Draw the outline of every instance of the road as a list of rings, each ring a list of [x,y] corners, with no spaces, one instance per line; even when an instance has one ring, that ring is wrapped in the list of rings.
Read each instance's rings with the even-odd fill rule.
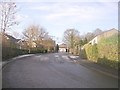
[[[20,58],[12,62],[11,62],[4,67],[2,72],[3,76],[2,78],[3,84],[3,88],[117,88],[118,86],[118,80],[116,79],[101,73],[90,69],[75,63],[71,60],[68,57],[66,53],[52,53],[50,54],[38,55],[34,55],[30,57]]]

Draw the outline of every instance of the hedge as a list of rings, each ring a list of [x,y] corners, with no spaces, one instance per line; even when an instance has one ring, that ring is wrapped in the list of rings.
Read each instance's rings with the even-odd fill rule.
[[[87,57],[88,60],[104,65],[117,69],[120,69],[120,65],[118,68],[118,63],[120,63],[119,59],[118,59],[120,56],[120,54],[118,54],[118,52],[120,53],[119,48],[117,47],[120,47],[119,43],[118,45],[118,39],[120,42],[120,37],[117,36],[117,34],[114,35],[108,38],[103,38],[98,42],[99,43],[94,45],[88,44],[86,44],[84,50],[82,50],[81,55],[82,56]]]
[[[20,55],[27,54],[28,52],[28,50],[24,50],[15,48],[7,47],[2,47],[2,60],[6,60],[13,57]]]
[[[29,50],[20,49],[9,47],[2,47],[2,60],[6,60],[10,58],[15,57],[19,55],[30,54],[43,53],[47,53],[47,49],[41,48],[32,48],[30,53],[29,54]]]
[[[111,67],[116,69],[120,68],[120,66],[118,66],[118,62],[119,64],[120,62],[114,60],[110,60],[105,57],[103,58],[98,58],[98,59],[97,63]]]
[[[31,49],[31,53],[30,51],[31,54],[42,53],[47,53],[47,49],[41,48],[35,48]]]
[[[98,51],[96,43],[95,45],[87,44],[87,46],[85,48],[86,55],[87,59],[93,61],[93,62],[97,62],[98,56]]]

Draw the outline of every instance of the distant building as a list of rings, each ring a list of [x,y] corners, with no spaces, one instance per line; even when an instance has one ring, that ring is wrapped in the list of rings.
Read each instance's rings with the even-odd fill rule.
[[[59,52],[67,52],[67,45],[63,43],[64,44],[60,44],[59,47]]]

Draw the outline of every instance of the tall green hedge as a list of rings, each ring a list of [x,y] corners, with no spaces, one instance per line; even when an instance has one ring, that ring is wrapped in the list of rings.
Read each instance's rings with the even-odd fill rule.
[[[86,44],[85,47],[85,52],[83,53],[86,53],[86,56],[88,60],[101,64],[112,67],[113,68],[118,69],[118,63],[120,63],[120,62],[118,58],[119,54],[118,56],[118,52],[120,53],[119,49],[117,48],[120,47],[119,43],[118,45],[118,39],[120,42],[120,36],[119,38],[117,34],[114,35],[108,38],[100,38],[102,39],[98,42],[99,43],[94,45],[88,44]],[[120,66],[119,67],[120,69]]]
[[[97,62],[98,56],[98,51],[96,43],[95,45],[87,44],[86,48],[85,46],[86,55],[89,61],[90,60],[96,62]]]
[[[103,38],[99,41],[98,46],[98,52],[99,56],[98,63],[106,65],[116,69],[118,69],[118,63],[119,63],[118,59],[119,61],[118,56],[118,47],[119,43],[118,45],[118,39],[120,39],[117,34],[114,34],[114,35],[108,38]]]

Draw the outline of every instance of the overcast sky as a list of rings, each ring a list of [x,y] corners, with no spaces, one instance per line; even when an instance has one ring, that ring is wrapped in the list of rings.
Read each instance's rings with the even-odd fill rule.
[[[116,0],[97,0],[95,3],[95,0],[90,1],[86,0],[84,2],[80,0],[74,0],[74,2],[70,0],[64,0],[58,2],[54,0],[51,2],[46,1],[48,0],[44,0],[44,2],[35,0],[34,2],[31,0],[27,0],[26,2],[20,1],[22,2],[17,2],[17,5],[20,10],[18,12],[16,16],[16,19],[21,22],[20,23],[17,27],[14,27],[14,31],[20,33],[24,32],[23,31],[28,25],[33,24],[39,24],[39,25],[44,27],[49,33],[52,36],[54,36],[59,39],[59,42],[61,42],[63,36],[63,32],[67,29],[69,29],[73,28],[79,30],[80,34],[84,34],[85,33],[94,31],[97,28],[99,28],[103,30],[108,30],[114,28],[118,29],[118,4]]]

